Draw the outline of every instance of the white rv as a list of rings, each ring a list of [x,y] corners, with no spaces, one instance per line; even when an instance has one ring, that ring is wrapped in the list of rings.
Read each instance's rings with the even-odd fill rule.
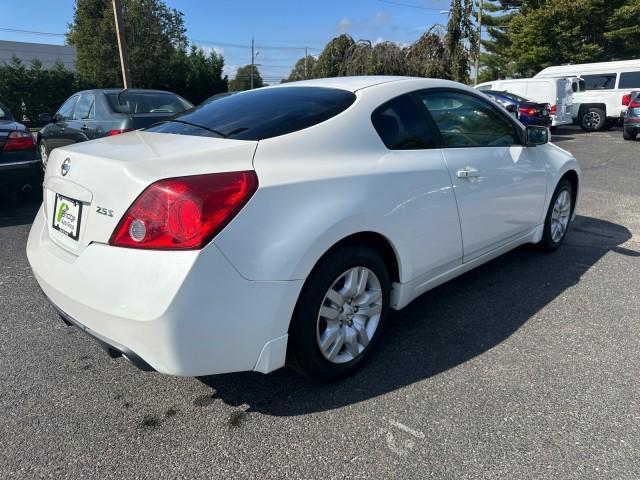
[[[499,80],[478,84],[475,88],[481,91],[489,90],[510,92],[539,103],[548,103],[551,108],[552,128],[561,125],[570,124],[573,122],[572,113],[572,104],[573,98],[572,81],[569,79],[545,78],[537,79],[532,78],[528,79],[521,79]]]
[[[596,131],[604,128],[612,122],[617,122],[627,109],[624,103],[624,96],[634,90],[640,90],[640,59],[634,60],[555,66],[544,69],[533,78],[541,79],[548,78],[577,77],[584,80],[584,91],[574,92],[572,115],[585,131]]]

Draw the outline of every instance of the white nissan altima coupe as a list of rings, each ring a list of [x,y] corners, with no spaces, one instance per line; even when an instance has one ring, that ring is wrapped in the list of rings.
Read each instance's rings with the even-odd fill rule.
[[[523,127],[505,110],[472,89],[451,81],[398,77],[346,77],[293,83],[236,94],[210,102],[148,129],[53,150],[44,180],[44,200],[30,232],[26,253],[39,285],[64,319],[97,339],[114,356],[122,355],[142,369],[189,376],[251,370],[268,373],[292,361],[309,376],[327,381],[347,375],[363,362],[380,336],[389,310],[400,309],[426,291],[520,245],[533,242],[549,252],[561,245],[575,211],[580,182],[580,167],[571,154],[550,143],[546,127]]]

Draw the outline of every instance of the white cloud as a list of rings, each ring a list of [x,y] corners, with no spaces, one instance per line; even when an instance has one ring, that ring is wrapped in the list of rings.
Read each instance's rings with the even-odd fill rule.
[[[353,23],[350,19],[346,18],[342,18],[338,23],[336,27],[339,32],[341,33],[345,33],[352,27]]]
[[[376,45],[384,42],[385,41],[384,38],[380,37],[377,37],[372,43],[373,46],[377,46]]]

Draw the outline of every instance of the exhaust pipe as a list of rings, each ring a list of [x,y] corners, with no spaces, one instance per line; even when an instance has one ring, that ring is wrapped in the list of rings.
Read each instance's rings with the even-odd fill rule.
[[[26,184],[21,188],[22,192],[27,194],[32,192],[33,191],[33,187],[29,184]]]

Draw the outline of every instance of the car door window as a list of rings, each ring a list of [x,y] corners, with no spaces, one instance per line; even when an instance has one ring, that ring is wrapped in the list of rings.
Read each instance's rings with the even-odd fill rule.
[[[79,99],[76,104],[73,114],[73,120],[87,120],[92,118],[94,99],[94,95],[81,95]]]
[[[423,113],[416,104],[411,95],[402,95],[378,107],[372,114],[372,122],[375,129],[387,148],[394,150],[409,150],[433,148],[436,144],[433,136],[429,131]]]
[[[608,73],[610,74],[605,74],[583,75],[582,78],[585,83],[585,90],[602,90],[613,89],[615,85],[616,77],[616,73]]]
[[[65,101],[56,114],[56,118],[59,120],[66,120],[70,119],[76,102],[79,96],[75,95],[71,97],[66,101]]]
[[[509,146],[520,143],[514,123],[500,111],[488,102],[467,93],[446,91],[434,92],[418,92],[418,97],[429,112],[441,134],[444,147],[492,147]]]

